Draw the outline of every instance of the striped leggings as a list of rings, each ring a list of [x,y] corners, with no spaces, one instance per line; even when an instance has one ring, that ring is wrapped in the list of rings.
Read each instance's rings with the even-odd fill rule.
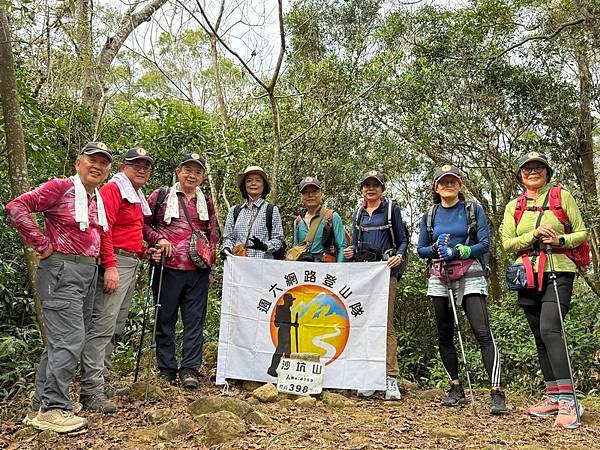
[[[462,305],[476,339],[480,348],[484,365],[490,379],[492,388],[501,386],[500,371],[500,355],[489,325],[486,297],[481,295],[468,295],[463,298]],[[459,379],[458,366],[458,358],[456,348],[454,344],[454,320],[452,310],[447,297],[432,297],[434,307],[439,339],[439,349],[442,362],[451,380]]]

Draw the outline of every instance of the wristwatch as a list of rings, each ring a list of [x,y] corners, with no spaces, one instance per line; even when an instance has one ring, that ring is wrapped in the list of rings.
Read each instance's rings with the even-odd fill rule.
[[[565,238],[564,236],[560,236],[558,240],[558,246],[563,247],[564,247],[566,242],[565,243]]]

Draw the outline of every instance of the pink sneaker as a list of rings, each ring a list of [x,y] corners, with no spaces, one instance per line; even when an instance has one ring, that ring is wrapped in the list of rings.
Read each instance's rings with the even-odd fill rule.
[[[538,417],[545,417],[558,414],[559,410],[559,405],[558,396],[546,396],[539,402],[527,409],[529,414]]]
[[[575,406],[575,399],[561,399],[559,402],[559,408],[557,417],[554,424],[557,428],[574,429],[578,428],[582,424],[577,421],[577,416]],[[580,418],[583,414],[583,408],[579,402]]]

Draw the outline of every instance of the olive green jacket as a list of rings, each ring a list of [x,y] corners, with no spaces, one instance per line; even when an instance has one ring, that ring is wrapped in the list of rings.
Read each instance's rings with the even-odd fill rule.
[[[518,199],[514,199],[506,205],[503,221],[501,228],[502,244],[505,251],[516,253],[525,250],[532,249],[536,239],[533,235],[539,212],[525,210],[517,227],[514,216]],[[540,224],[548,224],[565,239],[565,248],[574,248],[584,242],[587,237],[588,232],[583,221],[581,213],[572,195],[564,189],[561,192],[561,205],[568,217],[571,227],[571,233],[565,234],[564,226],[550,209],[543,212],[543,216]],[[573,262],[564,254],[554,254],[554,261],[556,272],[576,272],[577,268]],[[542,206],[546,197],[553,185],[548,183],[540,191],[540,195],[536,200],[528,199],[527,206]],[[548,259],[543,270],[549,273],[550,267]],[[538,272],[538,262],[537,258],[534,265],[534,272]],[[522,258],[518,257],[514,263],[520,263]]]

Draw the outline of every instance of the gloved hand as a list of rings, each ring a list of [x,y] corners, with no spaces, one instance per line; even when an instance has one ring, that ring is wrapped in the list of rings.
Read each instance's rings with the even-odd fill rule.
[[[233,256],[231,249],[227,247],[224,247],[220,254],[223,261],[229,256]]]
[[[257,250],[264,251],[266,252],[268,249],[267,245],[258,238],[257,237],[253,237],[249,240],[251,244],[252,245],[247,245],[248,250],[249,249],[253,249]]]
[[[443,233],[439,235],[435,244],[439,247],[441,247],[448,244],[448,243],[450,239],[450,234],[446,233]]]
[[[461,244],[457,244],[459,245],[456,245],[455,249],[458,253],[458,258],[462,260],[467,259],[471,256],[471,247]]]
[[[458,251],[453,248],[446,245],[442,245],[444,246],[440,246],[438,250],[440,257],[446,261],[450,261],[455,259],[458,255]]]

